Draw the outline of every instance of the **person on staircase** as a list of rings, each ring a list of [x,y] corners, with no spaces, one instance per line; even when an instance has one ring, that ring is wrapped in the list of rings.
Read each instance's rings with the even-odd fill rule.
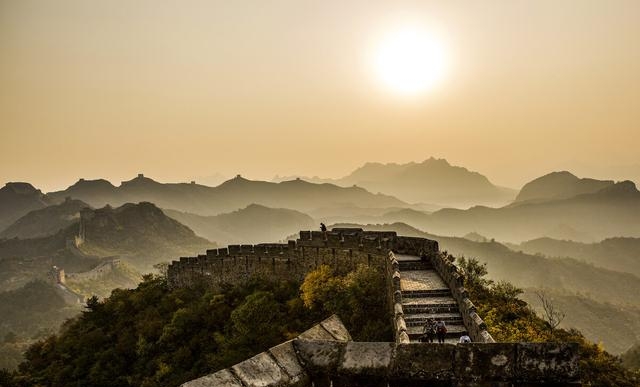
[[[464,335],[462,335],[459,340],[459,343],[471,343],[472,341],[470,337],[466,334]]]
[[[428,318],[423,329],[423,336],[422,336],[420,341],[423,342],[433,343],[436,333],[436,324],[433,318]]]
[[[440,319],[442,320],[437,321],[435,326],[436,328],[436,334],[438,339],[438,343],[444,343],[447,331],[446,325],[444,321],[445,320]]]

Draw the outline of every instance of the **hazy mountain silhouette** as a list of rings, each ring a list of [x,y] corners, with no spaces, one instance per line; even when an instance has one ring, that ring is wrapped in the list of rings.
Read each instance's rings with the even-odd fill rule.
[[[17,237],[22,239],[35,238],[54,234],[79,220],[80,212],[83,208],[89,208],[89,205],[79,200],[69,199],[59,204],[45,207],[41,209],[34,210],[28,213],[16,221],[0,233],[0,238],[12,238]]]
[[[140,271],[150,271],[153,264],[174,259],[180,256],[194,254],[216,245],[196,235],[192,230],[164,214],[161,210],[151,203],[138,204],[127,204],[117,208],[106,207],[94,210],[88,209],[83,210],[85,235],[84,242],[76,248],[72,242],[79,233],[79,226],[77,222],[54,234],[44,237],[28,239],[14,238],[0,241],[0,290],[18,284],[22,284],[30,278],[42,278],[53,264],[71,271],[85,271],[98,264],[101,258],[118,256],[131,264]]]
[[[163,210],[168,216],[191,228],[195,233],[221,245],[244,243],[256,243],[278,241],[299,230],[317,228],[316,222],[309,216],[298,211],[278,208],[270,208],[255,204],[251,204],[245,208],[229,213],[212,216],[203,216],[171,210]]]
[[[20,182],[10,182],[0,189],[0,230],[2,230],[32,210],[40,209],[51,204],[51,201],[39,190],[28,183]]]
[[[597,243],[582,243],[566,240],[559,240],[548,238],[540,238],[510,246],[513,249],[532,254],[542,254],[549,257],[570,257],[583,260],[597,266],[604,267],[614,270],[628,272],[636,275],[640,277],[640,238],[619,238],[609,238]]]
[[[386,222],[408,221],[411,225],[443,235],[464,235],[471,232],[477,231],[490,238],[506,241],[519,242],[545,236],[560,239],[566,238],[567,234],[584,242],[590,242],[618,236],[640,237],[640,193],[632,182],[626,181],[608,186],[595,193],[577,195],[571,198],[539,202],[531,201],[516,203],[500,208],[493,208],[478,206],[465,210],[455,209],[443,209],[430,214],[413,212],[407,217],[407,211],[387,213],[377,220]]]
[[[152,202],[158,206],[201,215],[215,215],[236,210],[252,204],[260,204],[268,207],[293,209],[305,212],[321,207],[359,206],[383,208],[390,207],[405,207],[409,205],[389,195],[373,194],[360,187],[341,187],[331,184],[317,184],[299,180],[287,181],[279,183],[248,180],[238,176],[216,187],[209,187],[193,183],[160,183],[140,175],[139,176],[116,187],[103,180],[94,181],[82,180],[65,190],[48,194],[52,198],[59,201],[68,196],[81,200],[95,207],[107,205],[118,206],[128,202],[138,202],[145,201]]]
[[[599,180],[587,178],[579,178],[567,171],[553,172],[536,179],[524,185],[515,200],[516,202],[531,201],[529,200],[541,201],[563,199],[570,198],[581,194],[594,193],[599,191],[614,184],[612,180]]]
[[[466,207],[479,204],[492,206],[503,205],[513,200],[518,191],[493,185],[487,178],[479,173],[470,171],[465,168],[451,165],[444,159],[436,159],[432,157],[420,163],[395,164],[367,163],[347,176],[336,180],[312,178],[306,180],[330,182],[344,186],[356,185],[367,189],[373,192],[381,192],[395,196],[407,202],[437,204],[441,207]]]

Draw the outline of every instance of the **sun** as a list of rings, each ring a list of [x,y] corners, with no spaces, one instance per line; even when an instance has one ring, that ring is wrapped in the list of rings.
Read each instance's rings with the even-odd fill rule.
[[[438,40],[436,36],[419,27],[412,26],[397,29],[386,34],[378,45],[374,59],[374,69],[379,80],[394,92],[405,95],[416,95],[433,89],[445,78],[447,67],[447,56],[442,42]]]

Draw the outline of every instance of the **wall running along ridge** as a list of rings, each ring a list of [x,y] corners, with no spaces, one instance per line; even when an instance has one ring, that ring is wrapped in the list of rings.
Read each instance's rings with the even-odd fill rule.
[[[307,274],[322,265],[328,265],[334,269],[351,270],[362,264],[379,269],[386,274],[387,292],[387,304],[391,307],[396,343],[409,343],[409,338],[402,308],[399,265],[395,254],[413,255],[428,259],[450,289],[459,306],[467,332],[474,342],[490,343],[494,342],[464,288],[464,274],[439,250],[437,241],[422,238],[398,236],[395,232],[368,232],[356,228],[334,229],[330,232],[310,231],[300,231],[299,239],[283,244],[231,245],[225,248],[207,250],[206,254],[195,257],[183,257],[168,266],[168,281],[171,287],[189,286],[203,282],[215,287],[224,283],[237,284],[244,283],[253,278],[263,278],[271,280],[303,280]]]

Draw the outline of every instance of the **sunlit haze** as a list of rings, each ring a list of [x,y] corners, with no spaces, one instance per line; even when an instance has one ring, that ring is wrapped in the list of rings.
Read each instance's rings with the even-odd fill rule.
[[[141,172],[160,181],[187,181],[218,174],[270,180],[275,174],[341,177],[368,161],[405,163],[435,156],[484,174],[495,184],[517,188],[527,181],[553,170],[567,169],[582,176],[619,179],[640,177],[640,43],[640,2],[633,0],[599,1],[364,1],[170,1],[0,0],[0,181],[27,181],[44,190],[64,188],[79,178],[106,178],[117,184]]]
[[[393,91],[412,96],[428,90],[436,86],[438,82],[442,80],[445,75],[447,62],[445,51],[442,43],[418,26],[402,26],[397,30],[389,32],[380,43],[374,62],[377,74],[384,83]]]

